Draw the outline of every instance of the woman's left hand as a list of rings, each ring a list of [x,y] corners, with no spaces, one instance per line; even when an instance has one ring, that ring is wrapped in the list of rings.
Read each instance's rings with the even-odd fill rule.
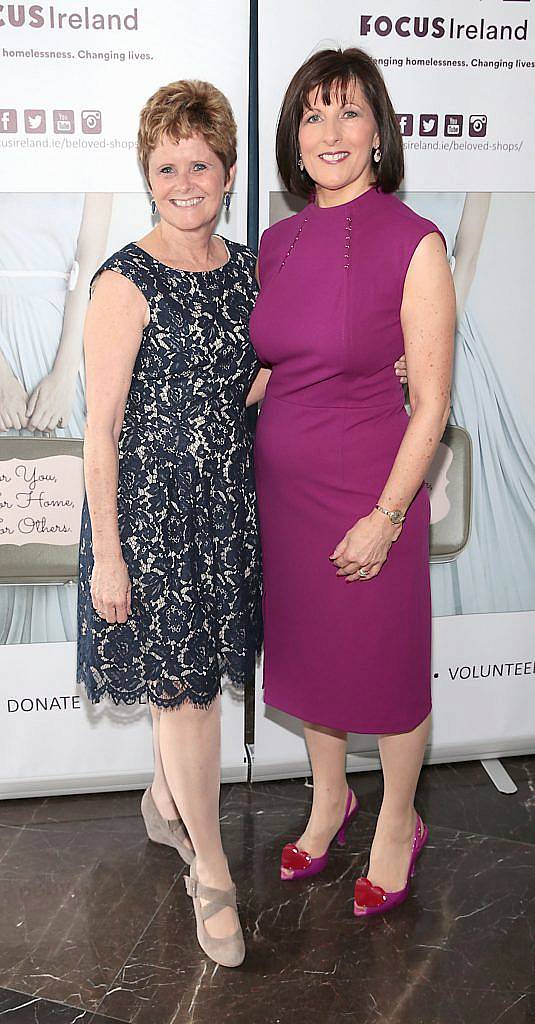
[[[405,352],[401,357],[394,363],[394,367],[395,373],[399,380],[401,385],[408,384],[407,368]]]
[[[374,509],[369,515],[362,518],[349,530],[330,556],[331,561],[338,568],[337,575],[346,577],[347,582],[364,581],[375,578],[386,560],[391,545],[400,536],[402,525],[394,526],[387,517]],[[366,576],[359,575],[361,569],[366,572]]]
[[[53,371],[44,377],[31,394],[27,407],[28,430],[51,431],[57,427],[62,428],[66,427],[70,417],[74,400],[76,381],[76,375]]]

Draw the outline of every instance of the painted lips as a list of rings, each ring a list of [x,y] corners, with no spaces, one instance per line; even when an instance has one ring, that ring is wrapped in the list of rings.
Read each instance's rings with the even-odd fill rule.
[[[336,164],[341,162],[349,156],[349,153],[346,151],[339,151],[337,152],[327,152],[319,154],[319,158],[323,161],[330,164]]]

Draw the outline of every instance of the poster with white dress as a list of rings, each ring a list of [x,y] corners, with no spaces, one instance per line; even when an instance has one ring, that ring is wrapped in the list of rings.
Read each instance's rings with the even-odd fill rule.
[[[91,275],[107,255],[147,233],[153,224],[146,194],[12,193],[0,195],[0,383],[0,387],[21,389],[24,403],[52,377],[42,408],[51,430],[0,429],[0,535],[5,514],[2,503],[9,493],[2,481],[6,439],[61,445],[65,439],[82,439],[85,420],[84,374],[81,360],[82,330]],[[150,721],[147,706],[117,708],[107,700],[94,708],[75,679],[77,590],[75,557],[72,567],[73,583],[2,583],[5,547],[0,536],[0,733],[10,741],[0,745],[0,798],[145,786],[151,777]],[[226,683],[223,692],[222,777],[227,782],[246,778],[243,696]],[[231,208],[229,216],[223,211],[217,231],[231,239],[239,235],[237,219]],[[79,244],[89,210],[91,228]],[[35,546],[29,544],[17,547],[17,553]],[[72,357],[61,364],[61,351]]]
[[[82,355],[82,334],[90,277],[106,249],[111,211],[111,195],[74,193],[0,193],[0,374],[3,396],[0,440],[5,437],[34,437],[83,438],[85,419],[84,377]],[[74,640],[76,635],[76,588],[65,585],[6,585],[0,576],[0,643],[7,644]],[[36,430],[17,425],[30,407],[38,425]]]
[[[65,487],[80,479],[79,468],[86,413],[81,337],[92,275],[105,258],[129,242],[142,238],[154,225],[148,189],[135,154],[138,119],[143,103],[161,86],[181,78],[205,79],[220,88],[230,101],[238,126],[238,166],[230,211],[223,209],[216,229],[222,236],[245,243],[247,226],[249,0],[230,0],[223,12],[216,0],[151,3],[141,0],[134,5],[121,0],[94,8],[82,5],[3,5],[1,62],[5,84],[0,111],[2,178],[0,198],[0,728],[3,735],[18,735],[18,744],[4,743],[0,751],[0,794],[9,795],[105,788],[146,782],[150,774],[150,728],[147,707],[132,715],[105,702],[95,710],[75,682],[77,559],[73,556],[69,581],[46,582],[51,560],[44,557],[55,541],[38,534],[25,544],[10,535],[19,510],[7,507],[16,486],[4,467],[14,465],[14,441],[26,446],[17,462],[28,496],[17,500],[44,504],[56,501],[51,479],[41,491],[34,489],[39,453],[46,448],[47,468],[68,457],[76,468]],[[246,771],[243,749],[243,699],[226,686],[223,695],[224,734],[222,756],[224,779],[242,779]],[[31,413],[34,429],[28,431],[23,422]],[[24,572],[12,573],[18,557]]]
[[[532,291],[525,287],[525,274],[530,262],[531,239],[535,224],[535,200],[534,196],[479,193],[407,193],[403,198],[416,212],[435,221],[446,236],[457,298],[457,323],[450,422],[466,429],[472,441],[472,477],[471,526],[468,543],[456,558],[430,566],[434,616],[535,610],[535,418],[528,384],[535,371],[532,346],[526,343],[535,308]]]
[[[314,0],[290,5],[268,1],[259,3],[260,230],[300,209],[300,201],[285,194],[275,161],[276,125],[284,92],[295,71],[311,54],[326,48],[356,46],[370,53],[384,74],[403,136],[406,170],[402,199],[441,228],[446,237],[457,298],[456,350],[449,435],[442,446],[442,471],[428,485],[432,505],[431,572],[434,619],[433,669],[434,721],[429,757],[438,760],[535,749],[535,734],[528,720],[535,720],[532,638],[535,621],[535,424],[531,388],[535,366],[530,337],[535,308],[530,272],[535,213],[533,155],[535,139],[527,105],[535,68],[532,52],[533,12],[526,3],[452,2],[436,13],[421,1],[405,12],[392,2],[356,9],[353,3],[341,2],[325,18],[325,6]],[[262,707],[262,674],[258,672],[255,766],[256,777],[307,771],[307,757],[298,723]],[[463,526],[463,544],[433,550],[433,529],[447,527],[449,519]],[[377,755],[371,738],[350,737],[354,767],[362,767]],[[277,50],[268,44],[277,26]]]

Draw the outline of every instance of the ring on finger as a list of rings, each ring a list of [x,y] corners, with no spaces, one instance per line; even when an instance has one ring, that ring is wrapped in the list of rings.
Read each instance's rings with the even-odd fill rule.
[[[363,579],[367,578],[368,576],[368,571],[362,568],[359,568],[358,573],[359,577]]]

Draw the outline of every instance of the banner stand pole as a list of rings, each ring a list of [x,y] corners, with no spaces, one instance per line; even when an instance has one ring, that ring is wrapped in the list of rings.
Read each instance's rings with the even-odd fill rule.
[[[513,794],[517,792],[518,788],[512,778],[506,770],[499,759],[495,758],[491,759],[482,759],[481,764],[485,770],[498,791],[505,794]]]
[[[259,157],[258,134],[258,0],[251,0],[250,5],[249,52],[249,109],[248,132],[248,194],[247,217],[247,246],[257,253],[259,236]]]

